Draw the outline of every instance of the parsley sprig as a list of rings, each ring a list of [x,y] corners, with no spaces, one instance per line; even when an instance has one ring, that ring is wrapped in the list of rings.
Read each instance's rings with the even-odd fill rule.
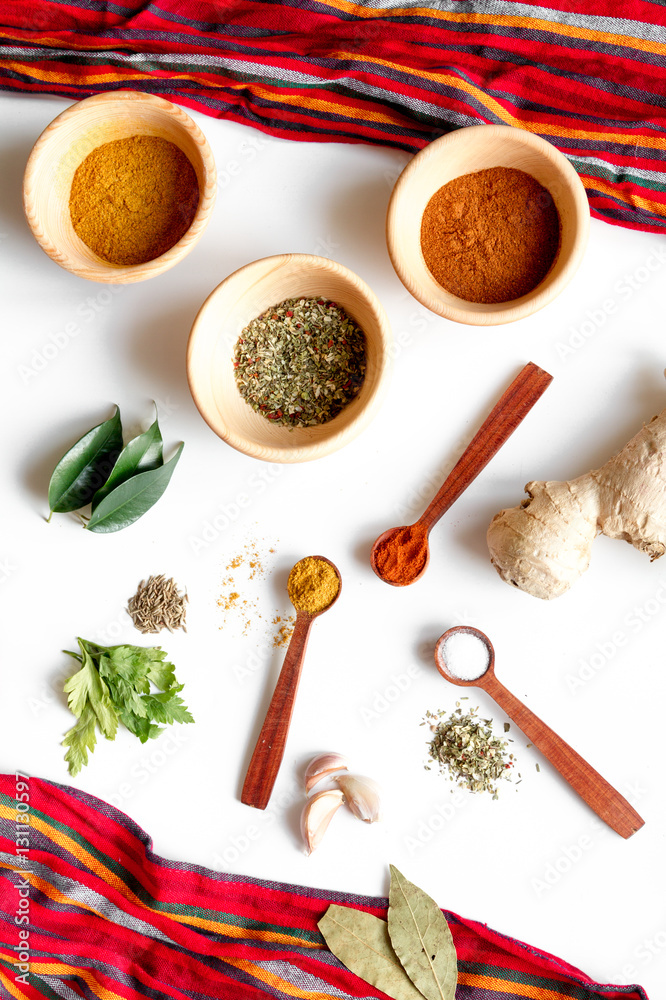
[[[71,776],[75,776],[88,762],[88,751],[94,751],[97,728],[109,740],[115,740],[119,722],[144,743],[159,736],[164,730],[162,726],[173,722],[190,723],[195,722],[179,694],[184,686],[176,681],[174,665],[166,660],[166,652],[159,647],[140,647],[127,644],[105,647],[78,637],[79,652],[64,651],[81,664],[80,669],[67,680],[64,687],[70,709],[78,720],[66,735],[62,745],[68,748],[65,756]]]

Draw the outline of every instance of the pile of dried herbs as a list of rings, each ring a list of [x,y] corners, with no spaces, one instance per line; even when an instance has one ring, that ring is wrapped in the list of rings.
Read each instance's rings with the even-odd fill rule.
[[[287,299],[270,308],[244,328],[235,346],[234,358],[235,378],[240,393],[252,408],[270,420],[293,428],[318,425],[333,419],[358,393],[364,380],[366,368],[366,347],[364,333],[338,304],[322,298]]]
[[[492,729],[492,719],[479,719],[475,708],[464,714],[459,702],[455,710],[446,719],[443,712],[427,712],[424,724],[428,723],[433,734],[428,746],[430,760],[438,764],[441,772],[448,772],[451,781],[474,792],[489,791],[495,800],[498,796],[496,781],[510,778],[514,760],[513,754],[507,754],[508,741],[494,736]]]

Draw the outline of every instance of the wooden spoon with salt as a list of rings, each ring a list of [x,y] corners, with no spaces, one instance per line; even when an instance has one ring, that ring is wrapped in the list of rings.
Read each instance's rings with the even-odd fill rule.
[[[337,591],[325,606],[315,611],[309,611],[298,607],[293,599],[291,587],[288,583],[289,594],[296,609],[296,620],[294,629],[273,695],[247,771],[241,795],[241,802],[259,809],[265,809],[270,798],[284,754],[288,732],[293,711],[311,627],[315,619],[330,609],[339,597],[341,589],[341,577],[338,569],[332,561],[322,556],[310,556],[298,562],[292,569],[289,579],[291,583],[295,571],[310,560],[326,563],[333,569],[338,583]]]
[[[428,536],[432,528],[473,481],[519,425],[552,381],[552,376],[530,361],[506,390],[456,464],[435,497],[422,515],[414,524],[392,528],[382,534],[374,543],[371,555],[371,564],[374,571],[382,580],[394,586],[405,586],[418,580],[426,570],[429,560]],[[399,556],[402,556],[403,572],[399,574]],[[409,565],[404,573],[404,562]]]
[[[440,674],[455,685],[480,687],[495,701],[595,813],[619,835],[627,839],[644,825],[644,820],[623,796],[568,744],[499,681],[495,674],[495,653],[490,639],[479,629],[469,626],[454,626],[445,632],[436,643],[435,662]],[[454,644],[461,639],[467,640],[458,649],[458,668],[456,664],[456,648]],[[476,646],[485,653],[480,659]]]

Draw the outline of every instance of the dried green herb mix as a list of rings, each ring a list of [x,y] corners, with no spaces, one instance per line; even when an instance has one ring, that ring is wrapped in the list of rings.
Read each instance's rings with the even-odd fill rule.
[[[427,712],[425,722],[429,724],[433,735],[428,747],[430,759],[439,765],[441,772],[448,771],[451,781],[474,792],[487,791],[497,798],[497,781],[510,776],[514,759],[513,754],[507,754],[507,741],[495,736],[492,731],[490,719],[478,719],[475,708],[464,714],[459,705],[448,718],[443,718],[443,713]]]
[[[274,422],[292,427],[312,426],[324,423],[335,417],[358,393],[365,377],[366,363],[365,335],[340,305],[322,298],[287,299],[270,308],[250,323],[242,332],[235,347],[234,358],[235,377],[240,393],[253,409]]]

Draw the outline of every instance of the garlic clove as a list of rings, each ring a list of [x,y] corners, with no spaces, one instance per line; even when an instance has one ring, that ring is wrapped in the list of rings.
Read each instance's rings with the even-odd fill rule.
[[[349,759],[337,753],[330,752],[326,752],[318,755],[310,761],[305,772],[305,789],[308,794],[316,784],[325,777],[332,774],[336,771],[343,770],[347,770],[349,766]]]
[[[344,800],[343,792],[337,789],[333,789],[314,794],[305,804],[301,818],[301,831],[308,850],[308,854],[312,853],[319,844],[333,816],[342,804]]]
[[[373,779],[366,776],[349,774],[343,774],[335,777],[342,790],[348,805],[354,815],[358,818],[369,823],[381,820],[380,786]]]

